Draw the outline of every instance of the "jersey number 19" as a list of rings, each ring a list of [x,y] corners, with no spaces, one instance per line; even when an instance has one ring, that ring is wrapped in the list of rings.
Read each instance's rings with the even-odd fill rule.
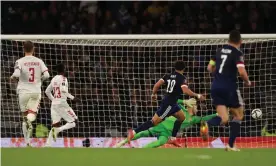
[[[170,80],[170,79],[166,81],[168,82],[167,89],[167,93],[171,93],[172,92],[175,85],[176,80],[175,82],[175,80]]]

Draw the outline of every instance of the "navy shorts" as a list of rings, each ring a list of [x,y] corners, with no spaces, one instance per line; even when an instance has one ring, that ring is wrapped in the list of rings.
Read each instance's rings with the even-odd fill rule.
[[[165,119],[167,117],[172,115],[177,112],[181,110],[181,108],[177,105],[179,104],[169,104],[161,103],[160,107],[159,108],[156,113],[161,119]]]
[[[226,89],[211,89],[211,98],[212,96],[213,103],[215,106],[220,105],[225,105],[227,107],[233,108],[237,108],[244,105],[244,103],[239,90],[238,89],[234,90]]]

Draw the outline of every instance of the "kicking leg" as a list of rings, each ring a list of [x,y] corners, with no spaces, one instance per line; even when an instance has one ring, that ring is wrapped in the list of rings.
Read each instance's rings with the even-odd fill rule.
[[[161,122],[162,122],[162,119],[157,115],[159,114],[155,114],[153,118],[152,119],[152,120],[146,122],[138,127],[137,129],[133,130],[129,130],[127,140],[128,138],[128,142],[129,142],[133,139],[135,134],[148,129],[154,126],[155,126]]]
[[[223,105],[217,105],[216,108],[218,115],[217,117],[213,118],[210,120],[206,122],[204,121],[201,122],[200,130],[200,134],[203,140],[206,141],[208,138],[209,133],[209,129],[208,125],[215,126],[217,126],[221,124],[227,124],[229,119],[228,110],[227,112],[227,107]]]

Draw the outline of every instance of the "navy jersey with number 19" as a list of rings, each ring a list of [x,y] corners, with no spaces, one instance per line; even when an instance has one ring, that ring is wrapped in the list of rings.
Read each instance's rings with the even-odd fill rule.
[[[243,103],[238,89],[237,80],[237,71],[239,66],[244,67],[243,53],[241,51],[234,47],[230,45],[225,45],[222,49],[218,50],[216,55],[212,57],[212,60],[216,62],[216,69],[214,75],[214,79],[212,83],[211,92],[211,97],[212,95],[214,105],[224,105],[230,107],[234,107],[232,108],[239,107]]]
[[[166,94],[163,99],[159,108],[157,112],[157,114],[161,119],[165,119],[164,118],[172,115],[176,112],[180,110],[181,110],[177,104],[177,101],[180,97],[183,92],[181,87],[183,86],[187,86],[186,81],[186,77],[183,75],[177,72],[172,72],[174,73],[164,75],[162,79],[163,80],[166,87]]]

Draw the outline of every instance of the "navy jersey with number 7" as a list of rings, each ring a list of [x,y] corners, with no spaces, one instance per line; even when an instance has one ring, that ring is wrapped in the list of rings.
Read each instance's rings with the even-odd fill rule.
[[[181,87],[183,86],[187,86],[187,84],[186,77],[183,75],[175,71],[174,73],[164,75],[162,79],[163,80],[166,87],[166,94],[163,99],[161,103],[160,107],[157,112],[157,115],[162,119],[173,114],[178,111],[182,109],[178,108],[177,101],[183,93]]]
[[[221,49],[218,50],[216,55],[212,57],[212,60],[216,62],[215,63],[216,69],[214,73],[214,79],[212,83],[211,92],[211,97],[212,95],[214,105],[225,105],[229,107],[238,107],[243,104],[242,103],[242,99],[240,95],[240,91],[238,90],[237,79],[238,67],[244,67],[243,53],[238,49],[230,45],[226,45]]]

